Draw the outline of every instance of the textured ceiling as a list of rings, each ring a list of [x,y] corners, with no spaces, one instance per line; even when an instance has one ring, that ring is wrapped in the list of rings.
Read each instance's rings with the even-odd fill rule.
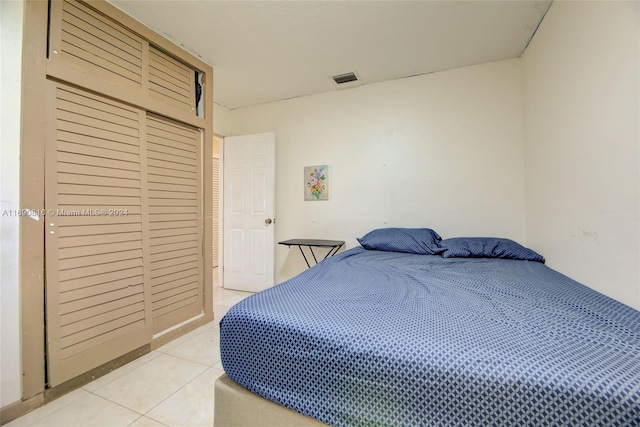
[[[214,98],[216,103],[231,109],[338,89],[331,76],[354,71],[360,80],[349,85],[365,84],[481,63],[519,57],[525,48],[550,5],[549,1],[266,1],[110,0],[113,4],[214,66]]]

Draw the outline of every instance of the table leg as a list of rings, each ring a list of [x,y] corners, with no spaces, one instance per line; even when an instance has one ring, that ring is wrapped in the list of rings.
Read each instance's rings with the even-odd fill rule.
[[[310,251],[313,256],[314,260],[317,266],[318,262],[316,258],[315,254],[311,246],[309,246]]]
[[[309,269],[310,267],[309,261],[308,261],[306,256],[303,251],[302,246],[298,245],[298,247],[304,259],[308,266]]]
[[[324,259],[329,258],[327,257],[332,256],[336,254],[342,246],[341,244],[340,246],[333,248],[332,247],[329,251],[325,256]]]

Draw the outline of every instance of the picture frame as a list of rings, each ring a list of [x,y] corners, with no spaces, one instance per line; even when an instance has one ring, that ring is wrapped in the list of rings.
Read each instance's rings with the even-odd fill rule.
[[[315,166],[308,166],[304,167],[304,201],[324,201],[329,199],[329,174],[328,165],[317,165]]]

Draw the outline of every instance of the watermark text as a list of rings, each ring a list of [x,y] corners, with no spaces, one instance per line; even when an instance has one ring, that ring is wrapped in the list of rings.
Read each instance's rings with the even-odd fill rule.
[[[4,209],[0,212],[0,216],[5,217],[19,217],[23,216],[27,217],[62,216],[128,216],[128,209],[112,208],[99,208],[95,209]]]

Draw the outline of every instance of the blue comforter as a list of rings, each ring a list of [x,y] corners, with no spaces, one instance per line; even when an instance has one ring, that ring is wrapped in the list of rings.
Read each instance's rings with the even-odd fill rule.
[[[220,322],[221,361],[229,377],[250,391],[296,411],[334,426],[640,426],[640,312],[579,284],[538,262],[497,259],[447,259],[437,256],[373,251],[356,248],[324,261],[296,277],[236,304]]]

